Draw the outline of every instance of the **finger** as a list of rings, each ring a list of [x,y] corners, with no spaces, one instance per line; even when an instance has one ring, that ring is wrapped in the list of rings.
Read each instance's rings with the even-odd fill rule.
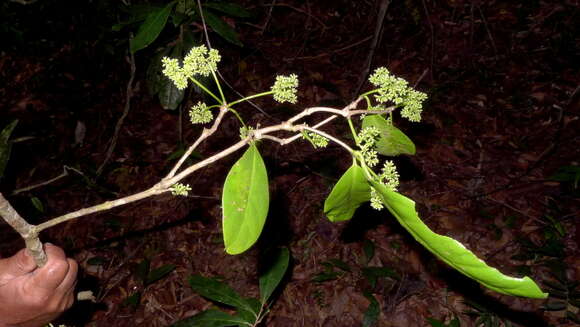
[[[57,288],[58,291],[65,292],[72,292],[74,289],[76,285],[78,270],[78,265],[76,261],[70,258],[66,260],[69,266],[69,269],[65,277]]]
[[[35,262],[26,249],[22,249],[12,257],[6,259],[1,270],[3,274],[8,274],[17,277],[32,272],[37,267]]]
[[[54,290],[63,282],[69,271],[70,267],[63,250],[56,246],[47,243],[45,246],[45,250],[47,257],[47,263],[42,268],[36,269],[31,277],[31,286],[47,290]]]

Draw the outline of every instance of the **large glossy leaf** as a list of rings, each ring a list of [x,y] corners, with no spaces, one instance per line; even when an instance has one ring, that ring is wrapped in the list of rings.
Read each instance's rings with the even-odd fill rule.
[[[269,298],[280,282],[284,276],[288,267],[290,255],[289,256],[289,251],[286,247],[278,250],[276,254],[272,263],[259,278],[260,298],[262,303],[266,303]]]
[[[505,275],[496,269],[489,266],[467,249],[459,242],[454,239],[434,233],[421,220],[416,211],[414,201],[396,192],[388,190],[384,185],[371,181],[371,185],[375,188],[387,208],[399,222],[417,241],[442,260],[460,272],[487,287],[500,293],[531,298],[545,298],[549,295],[543,292],[533,280],[528,277],[516,278]]]
[[[386,120],[386,119],[379,115],[368,115],[363,120],[363,128],[372,126],[377,128],[380,132],[379,137],[375,145],[378,153],[388,156],[394,156],[402,154],[414,155],[416,151],[415,145],[408,136],[405,135],[402,131]]]
[[[163,8],[155,11],[151,12],[140,27],[136,35],[131,42],[131,52],[134,53],[146,47],[153,42],[164,28],[175,2],[171,2]]]
[[[0,134],[0,179],[3,175],[4,171],[6,167],[11,154],[12,144],[9,140],[12,133],[18,122],[18,120],[14,120],[4,128]]]
[[[204,10],[204,17],[207,23],[216,33],[229,42],[238,46],[242,47],[243,45],[239,39],[237,34],[234,29],[231,28],[228,24],[215,14],[208,10]]]
[[[269,201],[268,179],[265,164],[255,144],[251,144],[245,153],[232,167],[226,178],[223,189],[222,202],[223,218],[222,225],[225,248],[228,254],[238,254],[247,250],[258,240],[264,225],[268,211]]]
[[[336,184],[327,198],[324,204],[324,211],[328,218],[333,222],[343,221],[351,219],[355,211],[361,204],[370,200],[370,189],[361,167],[355,164],[353,164],[343,175]]]
[[[175,323],[172,327],[223,327],[230,326],[245,325],[245,320],[239,317],[230,315],[224,312],[211,309],[200,313],[194,316]]]

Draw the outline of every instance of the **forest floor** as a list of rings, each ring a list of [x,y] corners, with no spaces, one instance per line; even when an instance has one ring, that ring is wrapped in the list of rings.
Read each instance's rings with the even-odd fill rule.
[[[249,20],[228,19],[244,46],[236,47],[210,32],[211,44],[222,52],[221,73],[237,92],[248,95],[269,89],[276,74],[298,74],[300,81],[298,105],[282,106],[267,100],[256,101],[263,113],[248,104],[239,111],[251,124],[264,126],[281,121],[309,106],[323,105],[341,108],[354,99],[370,52],[373,56],[372,67],[384,66],[428,95],[421,124],[398,121],[399,127],[416,143],[417,155],[394,158],[401,173],[400,192],[414,200],[425,223],[436,232],[459,240],[481,258],[508,275],[532,277],[544,290],[553,294],[547,301],[517,298],[488,291],[439,261],[412,238],[388,213],[363,206],[349,222],[332,223],[324,216],[323,203],[337,179],[351,165],[351,159],[339,145],[317,150],[303,141],[282,147],[269,141],[259,144],[269,173],[271,200],[267,224],[257,245],[242,255],[226,255],[221,236],[221,189],[227,173],[241,151],[203,169],[184,181],[194,188],[189,197],[158,196],[60,225],[42,233],[42,240],[59,245],[81,265],[78,290],[92,289],[100,301],[76,304],[61,320],[68,326],[166,326],[216,305],[193,292],[187,282],[191,274],[221,278],[247,298],[258,295],[258,269],[268,248],[288,246],[292,257],[290,270],[263,326],[362,326],[370,295],[378,301],[380,310],[376,326],[430,326],[429,319],[448,323],[457,316],[462,326],[577,326],[580,315],[580,188],[580,10],[577,1],[465,1],[394,1],[387,9],[376,49],[370,48],[377,24],[378,4],[373,1],[286,1],[261,6],[252,1],[240,2],[257,15]],[[6,27],[2,32],[13,37],[0,58],[0,128],[18,118],[12,154],[0,186],[1,190],[22,215],[34,223],[151,187],[170,170],[181,141],[189,145],[202,130],[181,118],[178,110],[164,110],[146,88],[146,70],[154,47],[136,53],[135,88],[127,118],[119,132],[116,148],[99,178],[95,179],[125,105],[130,70],[126,60],[126,30],[114,33],[103,19],[96,2],[63,9],[55,1],[41,0],[32,5],[3,4],[5,20],[15,23],[13,31]],[[238,141],[238,122],[229,115],[218,132],[196,151],[206,157]],[[137,269],[147,261],[153,269],[170,263],[176,268],[162,279],[144,286]],[[0,223],[0,255],[9,256],[24,245],[18,235]],[[65,165],[79,170],[45,186],[11,195],[13,191],[59,176]],[[338,120],[324,130],[340,137],[347,135],[349,126]],[[183,104],[184,109],[198,102],[199,96],[190,91]],[[375,281],[369,281],[367,267],[382,267]],[[169,33],[161,37],[169,43],[176,35]]]

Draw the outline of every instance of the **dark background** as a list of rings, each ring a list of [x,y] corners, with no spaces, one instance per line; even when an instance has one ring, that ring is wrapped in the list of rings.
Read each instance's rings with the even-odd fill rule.
[[[421,124],[401,122],[399,126],[417,143],[417,156],[396,158],[402,177],[400,191],[416,201],[421,217],[436,232],[454,237],[502,272],[518,276],[529,275],[549,292],[556,283],[567,283],[564,299],[551,298],[547,301],[513,298],[484,290],[433,258],[387,214],[362,207],[350,223],[331,224],[324,216],[322,203],[337,179],[352,161],[337,145],[317,151],[308,144],[296,142],[286,147],[264,142],[260,147],[268,168],[272,200],[267,225],[258,245],[239,256],[226,256],[221,239],[220,189],[229,168],[241,152],[203,169],[186,180],[194,188],[190,198],[162,195],[60,225],[42,233],[42,240],[60,245],[81,264],[80,289],[92,289],[99,296],[100,304],[77,304],[61,322],[71,326],[164,326],[211,307],[211,303],[189,290],[186,277],[193,273],[221,277],[245,296],[257,296],[257,271],[263,251],[273,246],[289,246],[293,259],[292,270],[264,326],[360,326],[369,302],[361,290],[370,290],[380,304],[379,326],[428,326],[427,317],[443,321],[459,317],[462,326],[478,326],[478,319],[496,319],[506,326],[575,326],[567,311],[577,313],[580,272],[578,215],[580,206],[578,189],[570,175],[557,175],[563,167],[579,165],[580,154],[580,47],[580,10],[577,1],[509,1],[415,0],[395,1],[388,7],[377,46],[371,53],[371,39],[377,25],[378,1],[291,1],[275,2],[255,1],[236,1],[255,15],[248,19],[224,18],[238,34],[244,47],[232,46],[210,30],[211,45],[222,52],[221,73],[239,93],[250,94],[269,89],[276,74],[298,73],[300,81],[298,105],[281,106],[266,99],[257,101],[264,113],[245,105],[240,111],[247,121],[266,127],[313,105],[344,106],[353,100],[369,54],[373,54],[372,67],[384,66],[429,95]],[[13,144],[12,155],[0,184],[0,190],[29,222],[37,223],[77,209],[147,189],[167,173],[181,140],[190,144],[202,129],[191,125],[175,111],[164,110],[146,88],[146,69],[157,50],[175,41],[179,31],[168,24],[155,43],[136,53],[135,91],[112,157],[99,178],[94,179],[124,108],[129,74],[127,39],[134,25],[115,32],[110,28],[126,15],[117,1],[63,1],[41,0],[27,6],[9,1],[0,2],[0,129],[16,118],[19,122],[12,138],[26,138]],[[218,133],[199,148],[200,155],[209,155],[237,141],[239,125],[229,115]],[[381,278],[373,288],[361,274],[364,241],[375,244],[376,254],[368,265],[392,269],[399,278]],[[173,263],[177,268],[164,279],[143,288],[134,270],[146,257],[154,267]],[[338,258],[353,270],[327,282],[316,283],[311,280],[325,269],[323,263]],[[0,254],[8,257],[24,244],[6,224],[0,224]],[[79,171],[46,186],[11,196],[15,190],[57,177],[67,165]],[[324,129],[340,137],[347,135],[347,127],[340,121]],[[187,92],[184,108],[201,99],[195,92]],[[75,141],[75,129],[80,125],[87,129],[81,144]],[[140,291],[140,302],[131,306],[126,299]],[[202,42],[199,23],[188,26]],[[31,205],[32,197],[43,203],[42,211]]]

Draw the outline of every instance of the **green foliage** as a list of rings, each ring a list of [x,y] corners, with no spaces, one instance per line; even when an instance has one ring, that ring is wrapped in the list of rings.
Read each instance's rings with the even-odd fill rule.
[[[379,131],[379,135],[376,141],[376,150],[379,154],[389,156],[395,156],[403,154],[414,155],[416,151],[415,146],[411,139],[395,126],[380,115],[370,115],[363,118],[362,128],[374,127]]]
[[[265,273],[261,275],[259,279],[260,293],[260,299],[261,303],[265,303],[270,297],[284,276],[288,267],[289,263],[290,256],[289,252],[287,248],[281,248],[275,256],[275,260],[273,264],[266,269]]]
[[[289,264],[290,256],[289,252],[287,248],[282,248],[277,251],[273,258],[272,264],[265,269],[264,273],[260,275],[259,279],[260,291],[260,299],[244,298],[229,286],[220,280],[213,278],[208,278],[198,275],[190,276],[189,283],[193,291],[210,300],[224,304],[235,308],[237,312],[234,316],[221,311],[211,309],[181,321],[172,326],[177,327],[238,326],[242,325],[255,326],[265,317],[271,304],[269,301],[274,291],[278,286],[286,273]]]
[[[375,188],[387,208],[399,222],[417,241],[442,260],[460,272],[499,293],[534,298],[545,298],[549,295],[543,292],[529,277],[517,278],[506,276],[494,268],[490,267],[468,250],[459,242],[451,238],[434,233],[421,221],[416,211],[414,202],[401,194],[388,190],[384,185],[371,181],[371,185]]]
[[[333,222],[343,221],[351,219],[356,209],[362,204],[370,200],[370,188],[364,175],[364,172],[360,166],[353,164],[343,175],[335,185],[330,194],[325,201],[324,206],[324,211],[329,220]]]
[[[131,42],[131,52],[134,53],[146,47],[150,44],[156,39],[163,29],[176,2],[171,2],[161,9],[154,10],[148,14],[144,22],[140,27],[135,37]]]
[[[18,120],[14,120],[4,128],[0,134],[0,179],[2,178],[9,159],[10,159],[11,152],[12,146],[12,142],[10,141],[10,137],[12,133],[18,122]]]
[[[263,228],[268,211],[269,201],[268,179],[265,165],[255,143],[252,143],[244,154],[233,166],[227,176],[224,184],[222,197],[223,219],[223,235],[226,252],[230,254],[239,254],[251,247],[258,239]]]

